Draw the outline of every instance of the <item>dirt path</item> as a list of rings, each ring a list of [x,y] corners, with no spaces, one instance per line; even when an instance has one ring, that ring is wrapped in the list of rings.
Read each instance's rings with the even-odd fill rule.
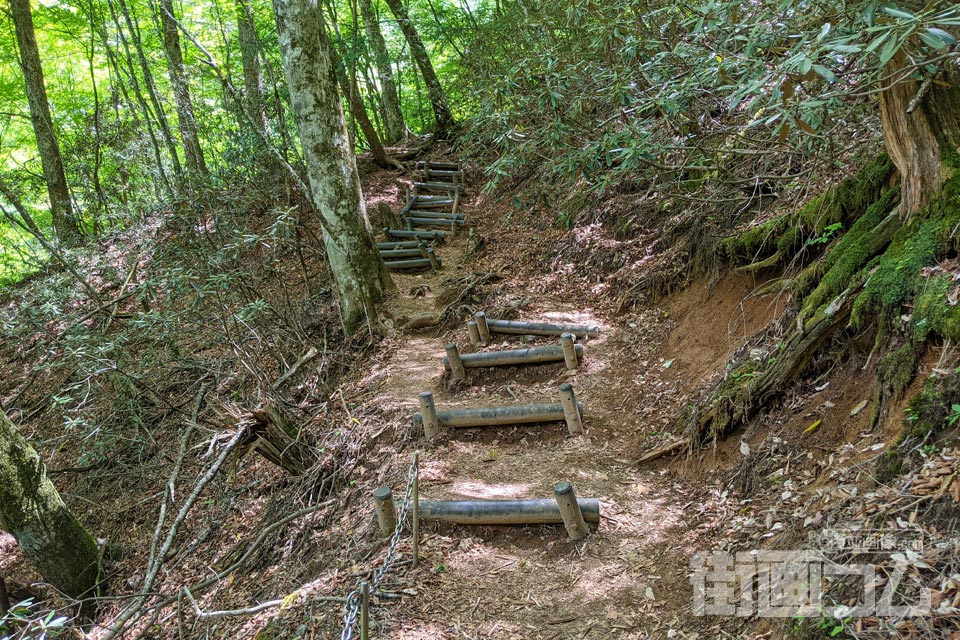
[[[598,497],[601,504],[601,524],[584,542],[569,542],[562,526],[500,527],[424,526],[421,568],[408,578],[417,596],[376,610],[374,616],[391,638],[633,638],[666,637],[689,613],[691,598],[687,564],[695,536],[687,513],[695,498],[664,472],[633,466],[643,436],[660,428],[678,385],[668,363],[657,354],[668,327],[662,315],[650,312],[611,321],[582,302],[511,288],[510,296],[537,300],[520,311],[518,318],[600,325],[600,338],[585,342],[585,363],[578,372],[566,373],[563,364],[469,371],[467,384],[454,385],[441,376],[444,342],[454,340],[465,353],[471,350],[463,325],[447,336],[428,332],[398,335],[381,366],[385,372],[376,403],[416,412],[418,391],[433,391],[439,408],[554,401],[559,383],[570,381],[585,407],[585,436],[569,437],[563,424],[508,428],[458,429],[422,446],[421,499],[497,499],[550,498],[555,482],[569,479],[580,497]],[[461,236],[437,250],[447,266],[442,273],[396,274],[400,294],[392,303],[391,313],[400,320],[421,311],[442,311],[438,300],[456,278],[462,278],[477,268],[463,263],[468,240]],[[467,221],[486,234],[484,215],[467,201]],[[497,335],[486,351],[518,347],[520,339]],[[546,337],[531,344],[553,343]]]

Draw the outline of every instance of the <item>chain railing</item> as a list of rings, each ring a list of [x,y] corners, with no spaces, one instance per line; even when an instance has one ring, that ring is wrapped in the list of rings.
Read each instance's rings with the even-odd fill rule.
[[[400,511],[397,517],[396,525],[392,533],[387,551],[381,566],[374,572],[372,580],[369,584],[369,593],[375,593],[392,565],[404,526],[404,522],[409,515],[412,499],[418,476],[418,459],[416,455],[413,462],[409,467],[405,492]],[[358,580],[354,590],[349,593],[344,606],[343,627],[340,637],[341,640],[352,640],[360,615],[363,600],[362,589],[362,580]],[[414,514],[414,519],[419,514]]]

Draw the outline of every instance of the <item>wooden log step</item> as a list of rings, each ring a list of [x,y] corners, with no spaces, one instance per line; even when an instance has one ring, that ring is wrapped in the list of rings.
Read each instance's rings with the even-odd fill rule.
[[[412,230],[402,230],[385,228],[384,232],[387,237],[398,238],[417,238],[432,239],[437,241],[441,241],[445,239],[446,233],[442,231]]]
[[[455,199],[445,198],[436,198],[438,199],[424,198],[421,196],[416,196],[410,202],[411,206],[419,206],[432,208],[442,206],[451,206],[455,203]]]
[[[465,188],[462,184],[458,184],[446,182],[413,182],[414,191],[418,190],[440,192],[463,192]]]
[[[559,336],[565,333],[570,333],[578,337],[598,337],[600,327],[568,324],[531,322],[487,319],[486,323],[490,332],[521,335]]]
[[[442,170],[455,170],[459,171],[462,167],[461,163],[457,162],[431,161],[426,161],[420,160],[417,164],[418,169],[428,168]]]
[[[424,268],[428,268],[433,267],[431,260],[426,258],[421,258],[419,259],[388,261],[384,263],[387,269],[392,270],[398,270]],[[435,258],[438,265],[442,264],[440,258]]]
[[[557,499],[536,499],[534,500],[475,500],[435,501],[419,500],[419,515],[425,520],[470,525],[517,525],[560,524],[564,522]],[[600,523],[600,507],[598,498],[576,498],[585,521],[591,523]]]
[[[411,217],[428,218],[451,219],[463,220],[465,216],[461,213],[455,213],[435,211],[427,211],[411,210],[405,213]]]
[[[429,176],[434,177],[462,177],[463,172],[458,169],[438,169],[430,168],[428,172]]]
[[[381,250],[413,249],[418,248],[422,241],[416,240],[409,241],[397,241],[377,242],[377,248]]]
[[[562,345],[551,345],[513,350],[465,354],[459,355],[464,368],[476,368],[506,366],[515,366],[523,364],[538,364],[565,361],[564,352]],[[583,356],[583,345],[577,343],[574,350],[579,361]],[[451,370],[449,357],[444,356],[443,362],[445,370]]]
[[[419,248],[413,248],[409,249],[400,249],[380,250],[381,257],[385,260],[403,258],[424,257],[425,251],[421,252]]]
[[[452,225],[462,226],[466,223],[462,220],[454,219],[439,219],[412,217],[405,217],[405,221],[415,227],[428,228],[437,228],[450,229]]]
[[[519,405],[479,408],[457,409],[437,411],[432,392],[423,392],[419,394],[420,412],[413,414],[413,425],[416,432],[421,426],[425,436],[430,440],[438,433],[441,427],[463,428],[497,426],[513,426],[519,424],[542,423],[562,421],[566,423],[570,435],[575,436],[583,433],[583,405],[577,401],[572,385],[565,383],[559,386],[560,403],[554,403]]]

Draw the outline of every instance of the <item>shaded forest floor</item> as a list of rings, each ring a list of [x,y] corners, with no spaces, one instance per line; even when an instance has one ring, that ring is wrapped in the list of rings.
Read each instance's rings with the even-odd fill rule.
[[[624,311],[609,274],[580,260],[585,247],[602,247],[608,255],[637,256],[631,265],[638,280],[662,265],[640,242],[620,241],[600,225],[562,231],[547,218],[515,208],[507,198],[478,195],[479,179],[474,174],[463,209],[470,230],[438,248],[444,271],[394,275],[397,286],[384,310],[390,334],[381,342],[340,357],[343,376],[332,389],[304,391],[328,362],[305,366],[291,392],[320,433],[349,433],[351,460],[332,506],[290,524],[257,548],[250,563],[216,583],[198,602],[205,611],[238,609],[286,596],[285,604],[258,613],[199,619],[186,606],[171,601],[128,637],[338,638],[344,605],[323,599],[342,597],[380,565],[386,550],[376,531],[370,495],[381,484],[401,493],[413,451],[421,450],[421,499],[548,498],[556,481],[571,480],[579,496],[600,498],[602,522],[583,543],[568,542],[562,526],[514,527],[423,526],[420,567],[409,567],[410,545],[406,535],[372,610],[375,638],[579,639],[602,638],[821,637],[831,623],[693,615],[692,555],[720,550],[807,549],[809,536],[824,527],[869,527],[897,508],[900,516],[944,532],[956,532],[960,497],[930,482],[957,470],[956,442],[943,440],[923,468],[886,486],[876,484],[875,461],[899,434],[904,406],[896,406],[876,429],[866,429],[875,362],[840,363],[823,376],[787,391],[785,402],[744,431],[706,450],[638,465],[641,456],[682,437],[683,408],[723,372],[726,361],[783,312],[782,299],[753,296],[758,283],[739,275],[697,280],[680,293]],[[323,499],[256,456],[247,456],[218,482],[207,501],[190,516],[177,556],[164,571],[156,590],[169,594],[210,574],[282,515]],[[496,318],[599,324],[600,337],[585,342],[584,365],[574,374],[552,365],[471,371],[466,384],[453,384],[442,375],[443,344],[452,340],[469,352],[464,320],[479,309]],[[585,408],[585,436],[568,437],[564,425],[456,430],[431,443],[420,442],[411,425],[419,391],[433,391],[439,408],[552,401],[561,382],[571,382]],[[67,499],[89,527],[132,550],[114,569],[114,594],[135,593],[156,509],[130,509],[131,497],[116,497],[130,515],[104,514],[83,504],[132,485],[141,501],[162,486],[163,473],[148,481],[101,477],[98,486],[64,477]],[[363,179],[370,210],[383,201],[397,211],[407,175],[371,170]],[[35,577],[5,538],[0,570],[23,587]],[[439,326],[406,330],[409,319],[426,311],[439,317]],[[866,638],[882,621],[866,618],[847,630]],[[928,353],[919,380],[951,354]],[[26,417],[39,440],[55,439],[33,416]],[[953,603],[960,587],[943,584],[938,601]],[[929,622],[910,621],[901,634],[924,633]],[[57,448],[46,459],[67,466],[71,454]],[[104,628],[123,604],[105,606]],[[518,344],[495,338],[491,350]],[[5,345],[7,362],[16,360],[12,345]],[[190,464],[202,469],[202,448]]]

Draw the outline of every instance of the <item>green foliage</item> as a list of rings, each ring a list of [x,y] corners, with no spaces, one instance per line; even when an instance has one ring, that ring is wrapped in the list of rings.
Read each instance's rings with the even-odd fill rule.
[[[70,617],[58,615],[56,610],[47,610],[42,607],[31,598],[12,605],[5,615],[0,618],[0,633],[5,640],[18,640],[54,638],[60,637],[70,631],[69,623]]]

